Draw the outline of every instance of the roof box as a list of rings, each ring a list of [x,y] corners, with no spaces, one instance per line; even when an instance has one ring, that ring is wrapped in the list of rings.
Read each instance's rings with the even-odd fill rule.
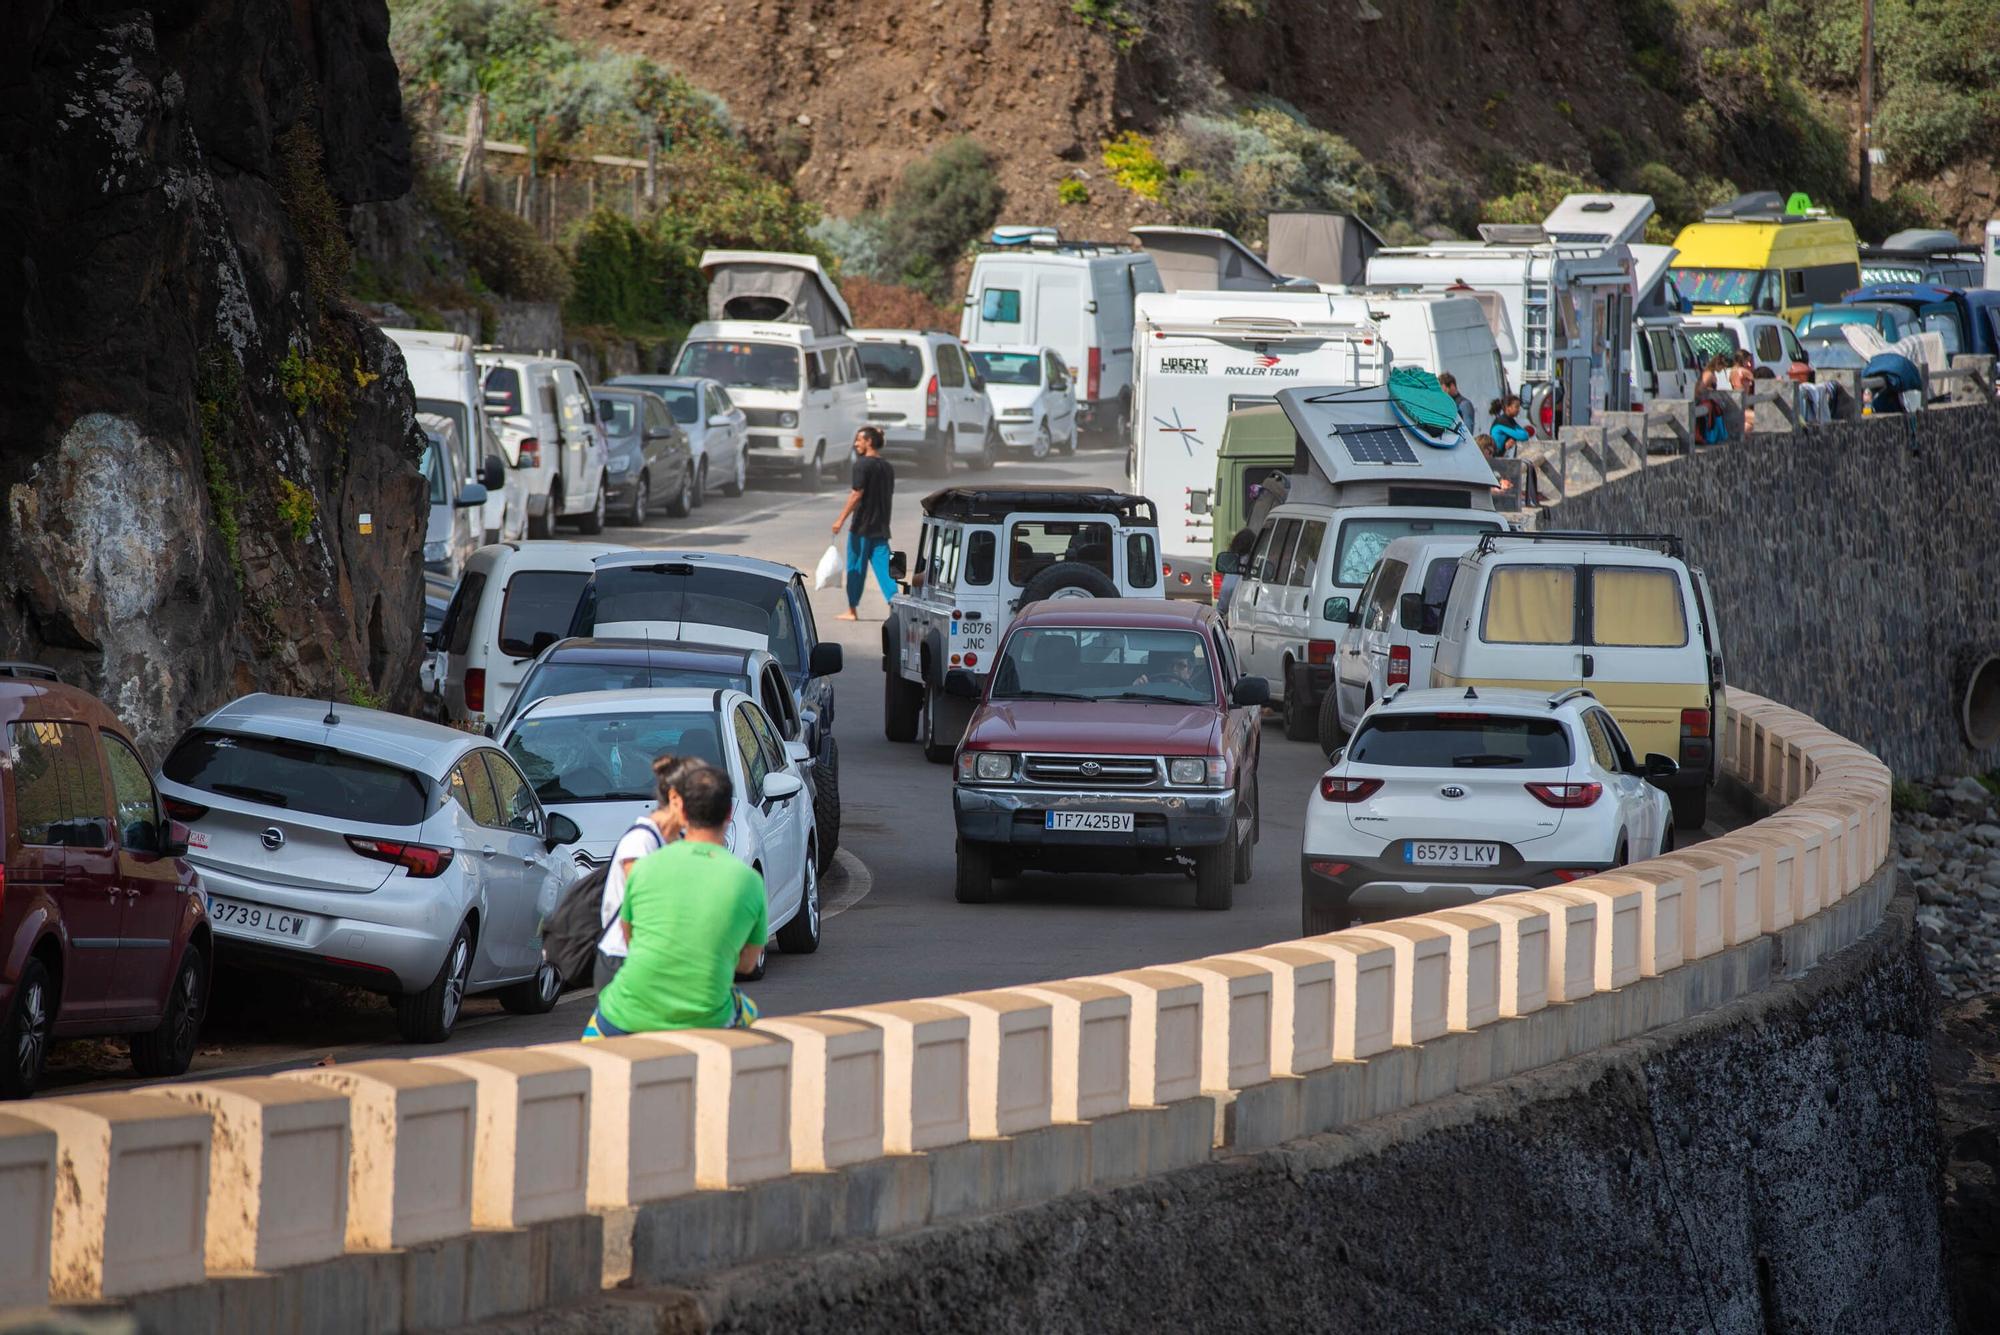
[[[1387,244],[1376,231],[1355,215],[1330,212],[1300,210],[1271,212],[1268,216],[1268,265],[1274,270],[1329,285],[1355,286],[1364,282],[1368,259]]]
[[[1547,236],[1560,243],[1608,246],[1642,239],[1646,224],[1655,211],[1654,200],[1648,195],[1620,194],[1573,194],[1565,197],[1543,222],[1542,227]]]
[[[1889,236],[1879,248],[1887,252],[1900,252],[1914,254],[1935,254],[1978,253],[1978,245],[1961,239],[1955,233],[1940,229],[1906,229]]]
[[[854,321],[836,286],[814,256],[794,253],[723,250],[704,251],[699,265],[708,282],[708,315],[711,320],[748,320],[806,325],[823,337],[844,332]]]
[[[1268,291],[1284,286],[1287,280],[1233,235],[1219,229],[1146,224],[1130,229],[1158,269],[1164,291]]]

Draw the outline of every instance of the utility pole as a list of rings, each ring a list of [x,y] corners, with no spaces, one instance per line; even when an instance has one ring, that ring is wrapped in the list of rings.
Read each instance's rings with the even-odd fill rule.
[[[1861,125],[1858,179],[1860,197],[1864,207],[1872,198],[1872,85],[1874,0],[1862,0],[1862,45],[1860,61],[1860,107]]]

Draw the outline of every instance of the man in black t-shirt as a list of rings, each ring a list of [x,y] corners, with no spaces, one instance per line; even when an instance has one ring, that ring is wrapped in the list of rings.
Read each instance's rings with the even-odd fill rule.
[[[850,494],[831,530],[837,537],[851,516],[854,521],[848,538],[846,588],[849,608],[836,619],[858,621],[858,606],[868,571],[872,570],[886,602],[897,591],[890,574],[890,515],[895,479],[894,467],[880,455],[884,437],[878,427],[864,426],[856,432]]]

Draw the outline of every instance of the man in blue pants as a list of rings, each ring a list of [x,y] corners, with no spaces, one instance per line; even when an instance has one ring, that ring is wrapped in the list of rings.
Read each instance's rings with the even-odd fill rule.
[[[884,438],[879,428],[865,425],[856,432],[850,494],[831,530],[837,537],[852,516],[847,548],[846,591],[849,608],[836,619],[858,622],[858,606],[868,573],[871,569],[886,602],[897,590],[890,576],[890,515],[895,479],[893,466],[880,455]]]

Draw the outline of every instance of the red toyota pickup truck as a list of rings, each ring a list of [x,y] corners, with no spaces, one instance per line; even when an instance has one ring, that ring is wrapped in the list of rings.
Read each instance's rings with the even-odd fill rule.
[[[1194,875],[1198,908],[1229,909],[1234,885],[1249,880],[1258,828],[1259,713],[1270,697],[1266,680],[1242,675],[1228,636],[1207,604],[1129,599],[1065,598],[1028,605],[1012,622],[984,686],[963,670],[946,674],[946,692],[980,700],[954,760],[954,806],[958,840],[956,898],[965,904],[989,901],[996,881],[1025,869],[1139,873],[1183,868]]]

